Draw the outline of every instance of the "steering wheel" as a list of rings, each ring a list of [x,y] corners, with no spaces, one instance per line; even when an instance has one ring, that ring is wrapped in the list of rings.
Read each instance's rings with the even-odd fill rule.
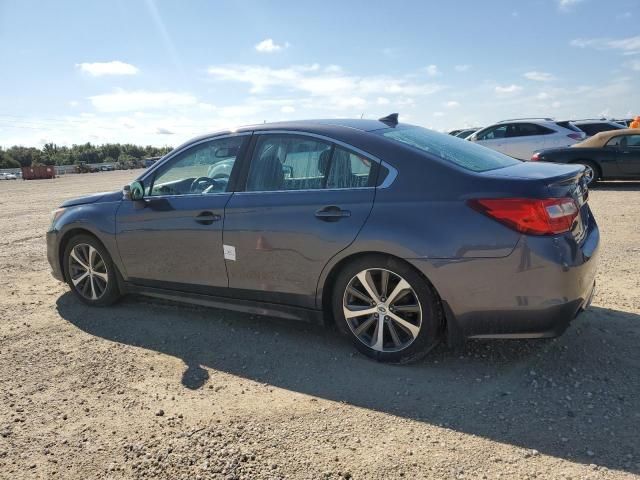
[[[216,181],[206,176],[201,176],[193,180],[190,187],[190,193],[196,193],[204,191],[208,186],[212,185]]]

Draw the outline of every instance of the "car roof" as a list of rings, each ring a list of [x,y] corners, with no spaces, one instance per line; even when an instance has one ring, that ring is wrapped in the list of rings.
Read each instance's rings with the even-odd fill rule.
[[[387,128],[389,128],[389,125],[378,120],[366,119],[310,119],[308,120],[302,120],[275,122],[243,126],[238,128],[236,131],[284,130],[303,130],[312,132],[315,127],[335,127],[339,129],[354,129],[366,132]]]
[[[617,130],[612,130],[598,133],[591,137],[581,142],[572,145],[572,147],[581,148],[599,148],[603,146],[608,141],[613,137],[617,136],[634,134],[635,135],[640,135],[640,129],[615,129]]]

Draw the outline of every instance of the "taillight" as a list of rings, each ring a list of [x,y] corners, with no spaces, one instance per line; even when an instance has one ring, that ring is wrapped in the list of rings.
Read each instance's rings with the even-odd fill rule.
[[[536,152],[536,153],[533,154],[530,160],[533,161],[540,161],[540,154]]]
[[[568,134],[567,136],[572,139],[578,141],[582,140],[584,137],[582,134],[578,133],[570,133],[572,134]]]
[[[519,232],[534,235],[551,235],[563,233],[570,230],[574,221],[578,215],[578,207],[574,200],[570,198],[533,199],[521,198],[499,198],[497,199],[477,199],[468,201],[469,205],[476,210]]]

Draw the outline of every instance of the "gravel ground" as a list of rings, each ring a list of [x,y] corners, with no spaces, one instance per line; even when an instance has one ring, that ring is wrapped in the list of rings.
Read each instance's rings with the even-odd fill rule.
[[[591,309],[580,317],[559,340],[471,342],[456,351],[443,346],[418,364],[400,367],[377,364],[359,355],[333,331],[303,324],[129,297],[110,309],[91,309],[80,304],[50,275],[45,256],[44,235],[51,211],[64,199],[92,192],[117,188],[134,178],[136,171],[64,176],[56,180],[0,182],[0,478],[316,479],[469,478],[637,478],[640,471],[640,215],[640,183],[614,183],[592,190],[590,202],[602,232],[602,252],[597,294]]]

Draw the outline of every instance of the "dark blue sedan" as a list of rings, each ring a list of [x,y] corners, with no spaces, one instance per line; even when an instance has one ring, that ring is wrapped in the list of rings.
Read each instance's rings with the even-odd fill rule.
[[[398,122],[396,115],[377,120],[322,120],[264,124],[199,137],[175,149],[122,191],[103,193],[68,201],[56,210],[47,236],[48,258],[56,278],[67,283],[80,301],[105,307],[129,292],[270,316],[334,322],[364,354],[382,361],[404,362],[421,357],[445,337],[451,343],[467,338],[537,338],[561,335],[573,318],[589,305],[595,286],[599,231],[589,205],[583,166],[522,162],[461,139]]]

